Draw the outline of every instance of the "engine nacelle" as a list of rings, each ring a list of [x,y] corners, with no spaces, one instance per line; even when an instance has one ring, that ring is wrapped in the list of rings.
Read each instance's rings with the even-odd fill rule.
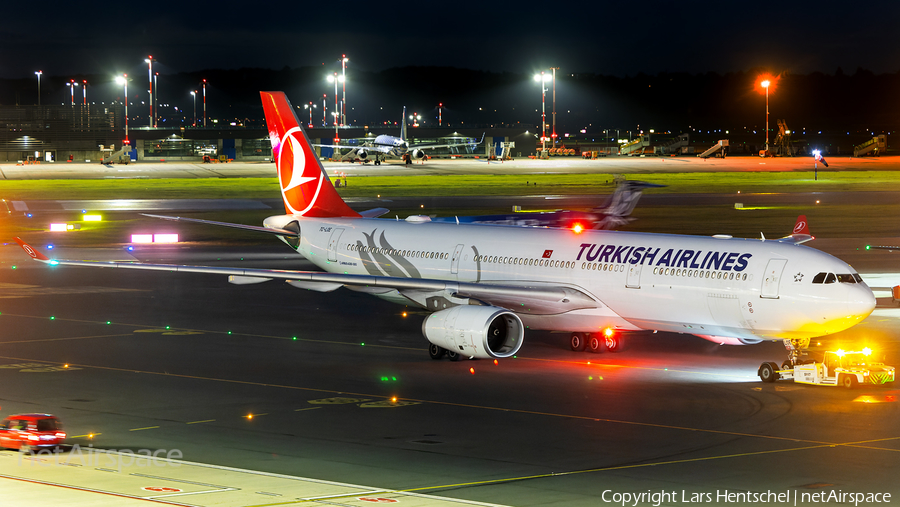
[[[489,306],[458,306],[433,313],[423,321],[423,335],[433,344],[467,357],[486,358],[503,358],[510,357],[517,353],[522,344],[524,336],[524,325],[518,316],[505,309]]]
[[[363,161],[367,160],[368,155],[367,150],[359,150],[356,155],[359,160],[363,160]]]
[[[415,159],[420,160],[426,158],[426,155],[424,150],[413,150],[412,153],[412,157]]]
[[[729,337],[710,335],[695,335],[707,340],[722,345],[751,345],[760,343],[764,340],[753,338],[743,338]]]

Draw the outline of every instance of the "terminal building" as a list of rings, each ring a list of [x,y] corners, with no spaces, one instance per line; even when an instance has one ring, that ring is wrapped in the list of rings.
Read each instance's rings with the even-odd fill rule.
[[[5,126],[0,136],[0,163],[34,163],[97,162],[112,158],[123,161],[202,161],[206,159],[220,161],[269,161],[273,156],[266,129],[233,125],[209,127],[153,128],[135,125],[130,119],[127,134],[131,149],[124,145],[126,130],[124,103],[111,104],[20,106],[0,106],[0,120]],[[452,128],[421,127],[408,129],[415,142],[445,144],[448,139],[471,138],[478,142],[484,135],[484,143],[472,148],[438,149],[428,151],[430,156],[500,156],[503,143],[519,143],[509,154],[516,156],[526,156],[534,153],[536,145],[534,135],[515,128],[464,129]],[[399,136],[399,127],[380,127],[375,128],[359,127],[339,128],[337,135],[341,142],[384,134]],[[331,128],[312,128],[307,130],[313,144],[335,144],[335,130]],[[334,149],[322,147],[319,154],[324,158],[335,157]]]

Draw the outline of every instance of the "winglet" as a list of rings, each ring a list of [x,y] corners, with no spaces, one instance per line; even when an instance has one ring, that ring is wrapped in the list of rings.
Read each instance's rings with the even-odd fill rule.
[[[26,243],[18,237],[15,237],[14,240],[29,256],[35,260],[43,262],[51,262],[51,260],[47,257],[33,248],[33,247]]]

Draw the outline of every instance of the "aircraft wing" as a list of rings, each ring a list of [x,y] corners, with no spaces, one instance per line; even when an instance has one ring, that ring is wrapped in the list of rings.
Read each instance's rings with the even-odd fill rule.
[[[34,260],[53,266],[57,265],[131,269],[185,273],[201,273],[228,276],[231,283],[246,284],[262,282],[274,279],[282,279],[298,287],[325,292],[334,290],[342,286],[366,292],[382,292],[396,290],[417,302],[431,296],[473,299],[495,306],[506,308],[514,312],[528,314],[557,314],[580,309],[602,307],[601,303],[588,294],[576,288],[559,285],[509,283],[503,284],[456,282],[443,280],[348,274],[307,271],[220,267],[164,264],[50,259],[19,238],[13,238]]]
[[[291,224],[295,226],[297,230],[269,228],[265,227],[214,221],[200,219],[181,217],[177,217],[149,214],[141,214],[145,216],[172,221],[182,221],[227,227],[279,235],[281,236],[296,237],[300,237],[299,225],[298,227],[295,222]],[[377,211],[385,208],[376,208]]]

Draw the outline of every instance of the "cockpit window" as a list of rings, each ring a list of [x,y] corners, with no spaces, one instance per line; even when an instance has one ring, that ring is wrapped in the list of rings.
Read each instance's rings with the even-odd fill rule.
[[[853,276],[857,283],[863,283],[863,281],[861,277],[858,273],[854,273]]]
[[[824,283],[826,284],[835,283],[836,279],[835,275],[832,273],[828,273],[825,279]]]
[[[816,275],[813,279],[812,283],[816,284],[820,284],[824,283],[825,278],[827,274],[828,273],[821,272]]]
[[[812,281],[815,284],[828,284],[837,282],[854,284],[857,283],[863,283],[862,279],[857,273],[849,274],[837,274],[821,272],[815,275]]]
[[[858,283],[852,274],[838,274],[837,277],[839,282],[842,283]]]

